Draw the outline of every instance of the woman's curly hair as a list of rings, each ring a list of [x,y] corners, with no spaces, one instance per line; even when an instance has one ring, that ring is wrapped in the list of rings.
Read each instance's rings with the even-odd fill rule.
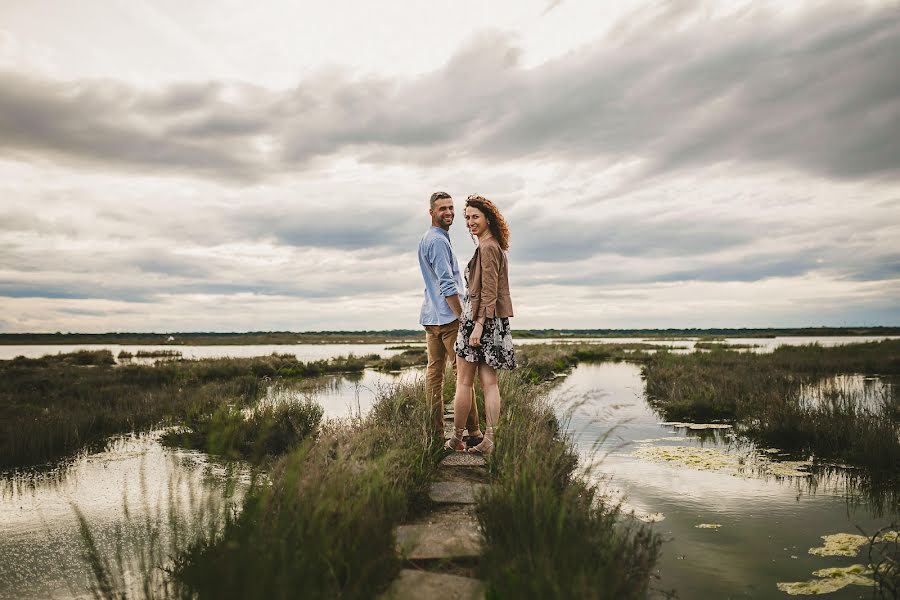
[[[504,251],[508,250],[509,246],[510,231],[507,222],[498,209],[490,200],[478,195],[469,195],[464,206],[471,206],[478,209],[486,216],[489,223],[489,229]]]

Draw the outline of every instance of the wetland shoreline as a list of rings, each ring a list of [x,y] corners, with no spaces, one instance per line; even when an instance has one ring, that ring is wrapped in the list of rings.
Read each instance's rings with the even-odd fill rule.
[[[406,383],[381,396],[368,415],[335,427],[313,418],[301,435],[275,436],[285,442],[270,446],[257,440],[271,439],[272,423],[259,427],[234,426],[238,413],[229,407],[227,417],[211,418],[230,403],[244,407],[241,419],[249,423],[263,384],[318,376],[294,357],[263,357],[243,360],[163,361],[156,365],[111,366],[109,358],[77,354],[18,361],[17,367],[58,374],[66,382],[82,379],[79,398],[85,397],[92,377],[109,377],[112,371],[125,369],[144,374],[136,380],[180,382],[182,407],[192,405],[196,415],[210,416],[205,429],[191,427],[183,412],[156,412],[198,434],[199,439],[185,445],[203,448],[223,457],[265,457],[272,484],[251,492],[239,513],[227,518],[223,529],[213,535],[198,537],[178,552],[179,578],[169,582],[174,590],[238,597],[237,590],[248,592],[259,577],[277,579],[276,573],[296,569],[313,590],[350,597],[368,597],[372,590],[381,589],[400,565],[389,541],[391,526],[414,512],[439,456],[418,434],[421,386]],[[617,591],[617,597],[645,597],[661,546],[653,530],[631,523],[613,501],[600,499],[603,488],[585,478],[563,416],[554,415],[543,399],[551,386],[581,363],[627,362],[641,368],[672,357],[721,354],[740,355],[722,360],[753,361],[746,353],[718,350],[681,356],[648,344],[606,344],[522,345],[520,373],[502,379],[509,414],[518,415],[500,428],[498,447],[509,449],[491,462],[492,493],[479,504],[479,516],[490,544],[485,555],[483,577],[494,590],[516,590],[517,594],[567,595],[588,598],[598,586]],[[850,346],[832,355],[817,347],[796,350],[799,355],[816,354],[816,364],[839,364],[828,357],[857,356],[849,364],[883,364]],[[252,380],[256,386],[237,404],[233,395],[202,386]],[[321,560],[354,566],[324,578],[299,564],[320,565]],[[525,537],[530,547],[554,548],[553,556],[543,558],[520,552]],[[315,506],[342,506],[347,501],[348,514],[308,512]],[[234,574],[226,587],[214,565],[229,563]],[[421,364],[420,350],[401,360],[400,368]],[[334,363],[355,370],[360,360],[345,356]],[[547,587],[561,572],[568,578],[561,588]],[[269,582],[265,590],[277,596],[288,589]],[[215,437],[240,442],[216,446],[208,443]],[[281,550],[273,552],[262,544],[276,539]],[[108,580],[130,585],[110,571]],[[161,408],[168,406],[159,393],[154,395]],[[168,379],[158,373],[182,373]],[[521,530],[509,536],[513,524]],[[592,557],[590,570],[584,557]]]

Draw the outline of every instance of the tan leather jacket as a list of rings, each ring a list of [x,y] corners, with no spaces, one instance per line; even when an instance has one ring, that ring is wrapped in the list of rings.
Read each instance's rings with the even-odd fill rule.
[[[468,264],[469,269],[468,290],[474,319],[482,318],[513,317],[513,308],[509,289],[508,276],[508,263],[507,256],[495,239],[491,238],[479,243],[474,255]]]

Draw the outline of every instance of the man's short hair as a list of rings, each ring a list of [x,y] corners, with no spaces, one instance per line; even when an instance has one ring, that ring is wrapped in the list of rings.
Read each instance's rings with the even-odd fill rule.
[[[447,199],[451,198],[450,194],[442,191],[439,191],[432,194],[430,200],[430,208],[433,208],[436,202],[443,199]]]

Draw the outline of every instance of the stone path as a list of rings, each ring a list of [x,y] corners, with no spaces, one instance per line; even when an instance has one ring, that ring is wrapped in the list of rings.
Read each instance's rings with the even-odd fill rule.
[[[441,462],[436,479],[429,489],[430,507],[413,522],[398,526],[395,532],[398,554],[403,558],[406,567],[383,596],[386,600],[409,600],[423,598],[430,600],[482,600],[484,596],[484,585],[474,577],[481,550],[482,539],[474,513],[475,497],[485,485],[487,477],[484,458],[460,453],[453,453]],[[452,415],[445,415],[445,425],[452,428]]]

